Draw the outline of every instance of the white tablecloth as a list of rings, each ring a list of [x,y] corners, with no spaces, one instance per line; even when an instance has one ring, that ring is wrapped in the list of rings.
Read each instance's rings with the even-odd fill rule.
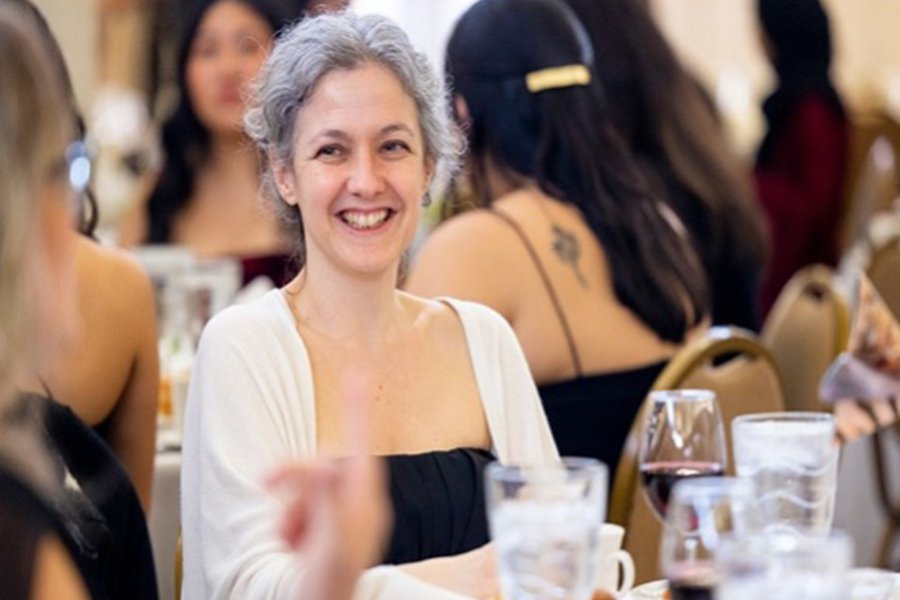
[[[180,526],[180,481],[181,453],[176,451],[156,453],[152,502],[149,527],[154,556],[160,600],[174,600],[174,566],[175,548]]]

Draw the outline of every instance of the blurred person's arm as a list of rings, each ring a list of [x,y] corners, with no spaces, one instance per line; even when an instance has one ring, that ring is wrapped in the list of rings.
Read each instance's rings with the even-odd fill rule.
[[[31,586],[31,600],[87,600],[88,596],[81,578],[71,557],[67,552],[59,539],[51,535],[47,535],[40,540],[35,553],[34,564]]]

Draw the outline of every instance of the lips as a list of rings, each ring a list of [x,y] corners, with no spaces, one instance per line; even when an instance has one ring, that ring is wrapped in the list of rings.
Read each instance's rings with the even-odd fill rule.
[[[338,217],[346,224],[352,228],[358,230],[370,230],[378,228],[390,219],[397,212],[391,209],[385,208],[372,211],[345,210],[338,213]]]

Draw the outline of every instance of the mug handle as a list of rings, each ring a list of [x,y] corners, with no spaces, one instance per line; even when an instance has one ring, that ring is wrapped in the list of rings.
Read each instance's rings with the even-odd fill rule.
[[[621,581],[617,587],[616,594],[629,591],[633,588],[635,573],[634,563],[630,554],[625,549],[619,549],[612,553],[612,558],[614,558],[621,567]]]

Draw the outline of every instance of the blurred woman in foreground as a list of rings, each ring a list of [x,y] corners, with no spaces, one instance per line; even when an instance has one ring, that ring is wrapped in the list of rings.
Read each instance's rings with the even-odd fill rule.
[[[54,508],[62,489],[46,448],[41,445],[40,425],[18,416],[17,389],[21,380],[46,363],[71,341],[78,324],[70,303],[74,296],[73,248],[67,232],[72,227],[77,194],[71,189],[67,147],[74,141],[75,125],[70,118],[65,91],[32,19],[20,6],[0,4],[0,54],[5,58],[0,66],[0,418],[0,531],[4,540],[0,554],[0,596],[11,598],[88,598],[86,587],[76,568],[77,544]]]

